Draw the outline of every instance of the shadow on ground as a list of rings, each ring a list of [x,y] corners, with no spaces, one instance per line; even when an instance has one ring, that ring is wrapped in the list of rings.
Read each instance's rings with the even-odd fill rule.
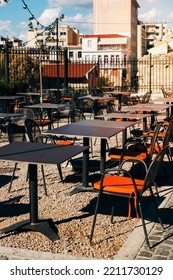
[[[6,201],[0,202],[0,217],[4,217],[19,216],[19,215],[29,213],[30,209],[30,205],[28,204],[19,203],[22,197],[23,196],[19,196],[12,199],[10,199]]]

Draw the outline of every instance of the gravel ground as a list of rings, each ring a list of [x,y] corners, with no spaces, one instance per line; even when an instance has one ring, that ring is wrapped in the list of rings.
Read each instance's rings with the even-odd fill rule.
[[[52,218],[57,228],[60,239],[54,242],[51,241],[42,234],[35,232],[25,232],[5,234],[0,234],[0,246],[28,249],[56,253],[60,253],[99,259],[113,259],[139,221],[135,218],[127,220],[127,205],[128,201],[123,202],[117,198],[117,208],[114,225],[110,223],[110,200],[103,199],[102,204],[103,206],[99,212],[96,224],[92,245],[89,244],[89,236],[90,234],[97,194],[90,192],[80,193],[70,196],[69,193],[79,183],[81,179],[79,175],[74,176],[71,166],[66,167],[65,163],[62,167],[64,178],[68,178],[65,183],[60,182],[59,175],[56,166],[45,166],[45,171],[48,196],[45,196],[40,168],[38,168],[38,177],[39,217]],[[0,227],[2,228],[29,217],[29,203],[28,183],[26,182],[27,164],[18,164],[18,168],[16,172],[16,178],[13,182],[11,193],[8,192],[9,184],[14,165],[14,163],[4,162],[0,162]],[[6,136],[2,135],[0,139],[0,146],[4,145],[7,141]],[[99,152],[99,140],[94,147],[95,151]]]

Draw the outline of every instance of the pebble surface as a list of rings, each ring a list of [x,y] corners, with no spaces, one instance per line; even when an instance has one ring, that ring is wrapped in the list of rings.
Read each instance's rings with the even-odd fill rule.
[[[81,177],[74,174],[71,166],[66,167],[66,163],[62,165],[63,177],[67,179],[65,183],[60,182],[59,175],[56,166],[48,165],[44,166],[48,196],[45,196],[41,172],[41,168],[38,166],[38,196],[39,218],[52,218],[58,230],[59,240],[53,242],[40,233],[29,231],[25,232],[2,234],[0,236],[0,246],[34,250],[44,252],[48,252],[66,254],[73,256],[77,255],[83,257],[102,259],[113,259],[137,224],[138,220],[134,218],[127,220],[127,205],[128,201],[123,202],[117,200],[116,210],[117,215],[115,215],[113,224],[110,223],[110,201],[103,199],[104,210],[100,209],[97,220],[92,245],[89,244],[89,240],[97,194],[92,192],[81,192],[71,196],[69,194],[80,181]],[[13,182],[11,192],[8,192],[9,184],[15,162],[4,162],[0,161],[0,176],[1,180],[0,187],[0,229],[12,224],[29,218],[29,200],[28,183],[26,180],[27,168],[27,164],[23,163],[18,164],[16,173],[16,177]],[[1,146],[8,143],[5,135],[1,135],[0,142]],[[99,149],[98,140],[94,148],[98,153]]]

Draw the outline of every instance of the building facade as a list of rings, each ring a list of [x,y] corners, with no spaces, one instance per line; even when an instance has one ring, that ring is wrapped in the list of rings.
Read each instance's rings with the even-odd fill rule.
[[[78,45],[80,42],[79,30],[70,26],[66,25],[67,26],[59,26],[58,31],[58,35],[56,31],[54,31],[54,33],[50,35],[48,30],[40,30],[36,29],[32,31],[28,31],[28,41],[27,46],[30,47],[36,47],[41,45],[52,46],[56,46],[57,44],[57,37],[58,39],[58,46],[61,47],[65,47],[69,46]]]
[[[94,27],[93,25],[94,34],[118,34],[130,37],[130,44],[131,58],[137,58],[137,35],[138,13],[138,9],[140,6],[136,0],[93,0],[93,11]]]

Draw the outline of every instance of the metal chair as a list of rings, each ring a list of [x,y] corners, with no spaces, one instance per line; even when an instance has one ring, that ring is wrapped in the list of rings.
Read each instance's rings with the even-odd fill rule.
[[[139,179],[135,179],[129,172],[122,168],[124,163],[131,160],[137,162],[142,162],[138,159],[129,159],[123,162],[120,168],[116,168],[105,172],[101,177],[100,181],[94,183],[93,187],[94,191],[98,191],[98,196],[95,211],[90,237],[90,245],[92,242],[94,231],[100,200],[103,194],[128,198],[129,200],[133,199],[137,217],[141,217],[146,242],[149,248],[151,248],[150,245],[145,222],[143,212],[144,207],[142,197],[148,189],[150,193],[150,198],[152,198],[157,214],[158,220],[162,227],[163,226],[156,201],[152,189],[156,177],[158,173],[159,168],[165,154],[168,153],[168,145],[162,150],[159,152],[151,163],[148,169],[144,162],[145,167],[146,171],[146,175],[144,180]],[[113,224],[114,207],[113,203],[111,214],[111,221]],[[131,213],[129,210],[128,216],[131,217]],[[131,209],[130,206],[130,200],[129,203],[129,209]]]
[[[78,121],[86,119],[85,116],[82,111],[81,111],[77,109],[71,109],[68,116],[68,123],[78,122]]]
[[[124,144],[122,149],[120,148],[121,149],[114,147],[115,148],[110,148],[108,156],[113,160],[119,161],[119,165],[123,160],[125,160],[129,158],[137,158],[144,161],[148,164],[150,164],[153,155],[155,151],[155,149],[157,142],[159,132],[162,125],[161,121],[159,124],[158,122],[154,131],[154,134],[151,138],[149,135],[150,141],[150,143],[147,143],[147,136],[145,140],[140,138],[130,138],[126,140]]]
[[[88,117],[91,118],[97,115],[97,111],[96,104],[94,100],[88,97],[82,97],[84,98],[80,98],[79,103],[79,108],[85,116],[86,117],[90,116]]]
[[[24,126],[25,119],[29,119],[27,118],[35,120],[35,114],[33,110],[28,108],[22,108],[24,109],[20,109],[16,111],[17,114],[21,114],[21,116],[17,117],[16,116],[13,120],[13,122],[19,125],[23,125]]]
[[[9,143],[15,142],[19,142],[26,141],[26,134],[25,127],[23,126],[18,125],[14,123],[10,123],[7,127],[7,129],[8,139]],[[15,174],[17,166],[18,163],[16,162],[14,167],[8,191],[9,193],[11,190],[12,184]]]

